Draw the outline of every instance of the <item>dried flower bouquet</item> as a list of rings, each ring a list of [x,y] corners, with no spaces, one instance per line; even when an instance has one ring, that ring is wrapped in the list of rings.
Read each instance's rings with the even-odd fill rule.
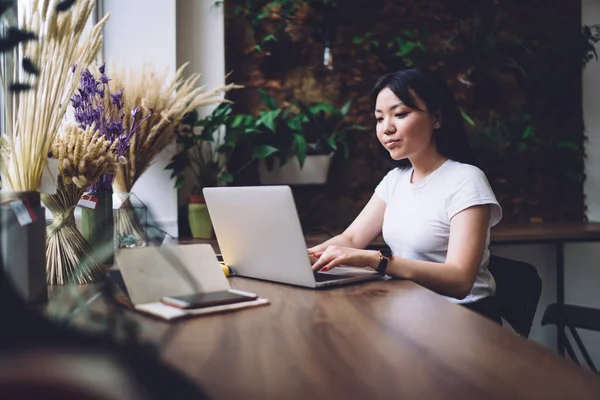
[[[116,153],[117,142],[112,143],[100,136],[98,131],[92,126],[84,131],[74,125],[67,125],[64,129],[64,135],[57,137],[53,145],[51,155],[59,160],[59,171],[57,193],[53,195],[42,194],[41,199],[53,215],[53,222],[47,229],[46,255],[47,283],[61,285],[71,281],[80,284],[93,282],[104,272],[104,268],[91,253],[89,244],[82,235],[75,224],[74,211],[81,197],[86,189],[97,182],[103,174],[114,174],[117,168]],[[112,251],[112,243],[110,243],[111,248],[103,251]],[[121,156],[120,162],[125,162]]]
[[[91,126],[96,126],[99,131],[100,136],[112,143],[116,143],[117,157],[123,156],[127,150],[132,136],[138,131],[141,123],[152,115],[152,111],[143,116],[139,106],[131,110],[130,123],[127,127],[124,123],[125,113],[122,99],[124,88],[112,92],[109,84],[111,80],[106,73],[106,67],[104,64],[97,68],[97,73],[92,73],[89,68],[82,73],[80,87],[70,100],[74,110],[74,118],[81,130]],[[92,195],[103,194],[113,194],[112,185],[115,175],[107,174],[102,176],[96,184],[91,187],[89,191]],[[99,75],[98,79],[94,75]]]
[[[127,164],[118,166],[113,186],[116,193],[127,193],[131,191],[135,183],[156,159],[163,149],[174,142],[175,128],[187,114],[200,107],[224,102],[223,93],[242,86],[230,84],[207,91],[205,87],[196,87],[200,74],[195,74],[184,80],[183,73],[187,63],[177,70],[174,78],[169,82],[166,73],[159,74],[149,65],[145,65],[142,69],[126,72],[122,69],[111,69],[112,82],[116,87],[124,87],[122,99],[125,110],[134,110],[140,105],[152,111],[152,115],[140,125],[140,130],[131,138],[129,146],[124,154]],[[143,245],[145,236],[131,204],[126,201],[117,216],[116,227],[117,234],[128,242],[134,242],[138,245]],[[124,126],[131,126],[134,122],[135,114],[125,112]]]
[[[19,191],[36,191],[40,189],[42,175],[46,164],[46,159],[64,116],[70,99],[78,84],[80,73],[92,62],[98,51],[102,42],[102,29],[108,19],[108,14],[92,28],[89,34],[83,38],[84,27],[95,6],[95,0],[80,0],[66,8],[60,0],[34,0],[32,6],[19,1],[19,28],[33,33],[37,40],[24,42],[19,45],[18,51],[27,62],[16,67],[14,71],[5,71],[4,75],[18,82],[21,89],[12,94],[9,130],[5,139],[11,152],[3,156],[0,165],[0,173],[4,189]],[[38,69],[35,74],[30,74],[31,68]],[[4,86],[10,82],[3,82]]]

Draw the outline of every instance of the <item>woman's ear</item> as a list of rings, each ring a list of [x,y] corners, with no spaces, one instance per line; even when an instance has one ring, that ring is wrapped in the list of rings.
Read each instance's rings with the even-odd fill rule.
[[[440,129],[442,125],[442,119],[441,110],[436,110],[438,111],[434,112],[433,119],[434,117],[434,129]]]

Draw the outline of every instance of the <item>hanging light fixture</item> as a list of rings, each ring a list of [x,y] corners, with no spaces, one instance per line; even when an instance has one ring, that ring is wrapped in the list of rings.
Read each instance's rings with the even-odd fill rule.
[[[333,42],[333,30],[331,24],[331,15],[332,7],[328,5],[324,10],[324,23],[323,21],[324,29],[323,41],[324,47],[322,65],[329,70],[333,70],[333,56],[332,52]]]

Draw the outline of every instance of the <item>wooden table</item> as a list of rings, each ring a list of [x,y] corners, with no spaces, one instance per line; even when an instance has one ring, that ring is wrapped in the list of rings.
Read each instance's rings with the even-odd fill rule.
[[[233,287],[257,293],[271,301],[271,305],[252,309],[182,321],[175,325],[162,347],[161,357],[203,387],[216,399],[370,399],[393,398],[438,399],[475,398],[482,399],[600,399],[600,379],[589,372],[577,367],[538,345],[515,335],[487,320],[411,282],[396,280],[374,282],[320,291],[241,278],[229,278]]]
[[[557,268],[556,273],[556,303],[564,304],[565,273],[564,268],[564,244],[578,242],[600,242],[600,222],[566,222],[564,223],[537,223],[501,224],[491,229],[491,245],[517,245],[540,244],[551,244],[555,246]],[[326,234],[309,234],[305,236],[307,247],[316,245],[325,241],[331,237]],[[564,354],[565,332],[563,326],[557,326],[557,348],[560,354]],[[217,253],[221,253],[216,239],[208,240],[194,240],[194,242],[210,243]],[[386,245],[382,237],[378,237],[371,243],[370,248],[378,248]]]

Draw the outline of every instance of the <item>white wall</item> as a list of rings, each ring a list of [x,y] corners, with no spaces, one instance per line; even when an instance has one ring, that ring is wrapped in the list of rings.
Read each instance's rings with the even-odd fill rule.
[[[587,179],[585,183],[585,193],[587,197],[588,213],[589,220],[600,221],[600,114],[597,106],[600,100],[600,63],[594,60],[588,63],[583,71],[583,110],[584,124],[586,129],[585,133],[588,137],[585,150],[587,155],[586,164],[586,169]],[[600,2],[597,0],[582,0],[582,24],[587,25],[596,24],[600,23]]]
[[[168,70],[171,75],[176,71],[176,7],[175,0],[104,0],[103,8],[104,12],[110,12],[111,16],[104,29],[104,59],[108,62],[113,61],[118,64],[123,64],[125,68],[141,66],[145,62],[152,62],[159,71]],[[163,170],[176,149],[174,144],[163,151],[154,165],[150,167],[133,187],[132,191],[147,205],[152,218],[161,228],[173,236],[177,236],[177,192],[170,178],[170,172]]]
[[[214,6],[215,0],[176,0],[177,40],[177,53],[176,58],[178,66],[189,62],[186,72],[187,76],[193,73],[201,73],[199,84],[211,88],[225,85],[225,39],[223,6]],[[214,106],[210,106],[200,110],[203,115],[211,112]]]
[[[199,86],[206,85],[208,89],[225,85],[225,38],[223,6],[214,7],[215,0],[176,0],[177,39],[177,66],[189,62],[185,71],[187,76],[193,73],[200,73]],[[187,180],[179,192],[179,206],[187,204],[188,195],[193,188],[192,174],[190,173]],[[209,115],[217,105],[204,107],[199,111],[201,116]]]

